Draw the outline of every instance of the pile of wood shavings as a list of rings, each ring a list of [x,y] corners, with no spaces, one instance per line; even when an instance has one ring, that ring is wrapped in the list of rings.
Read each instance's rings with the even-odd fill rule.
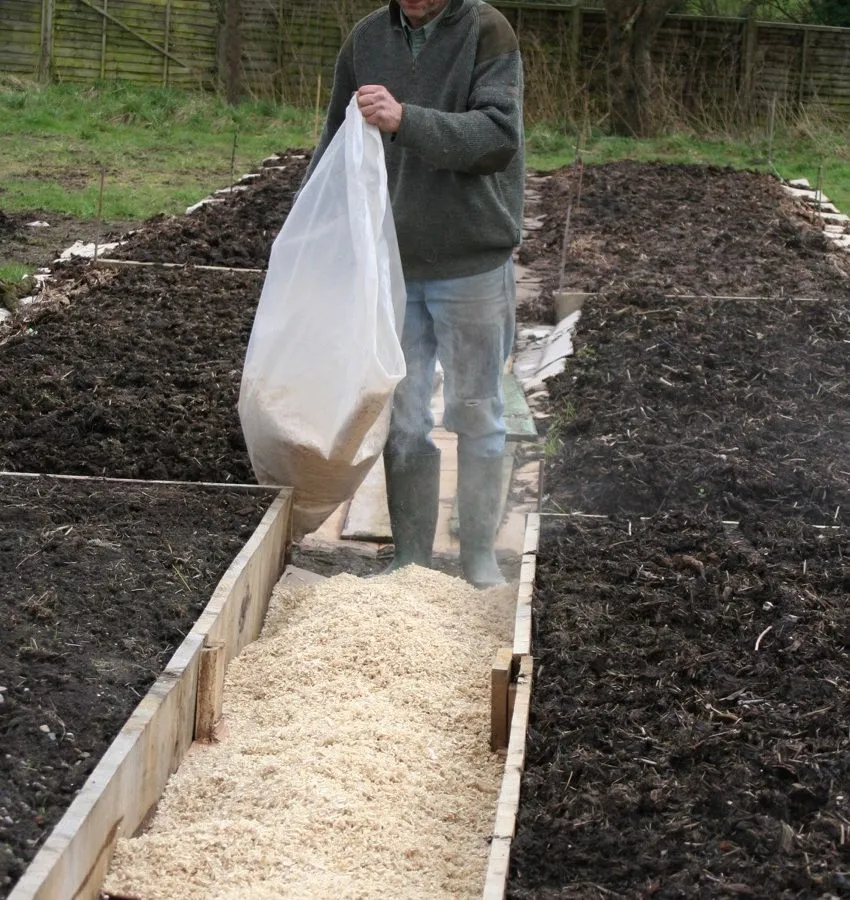
[[[342,574],[314,586],[276,588],[262,636],[230,664],[225,683],[223,728],[219,743],[194,746],[168,785],[150,829],[139,837],[119,841],[105,890],[152,900],[217,900],[385,898],[455,898],[480,897],[502,768],[501,759],[489,751],[489,677],[493,651],[510,641],[515,588],[507,587],[481,592],[445,574],[410,566],[394,574],[365,580]]]

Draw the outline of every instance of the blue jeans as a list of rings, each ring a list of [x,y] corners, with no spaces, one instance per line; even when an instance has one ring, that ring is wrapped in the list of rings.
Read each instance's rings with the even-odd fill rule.
[[[401,341],[407,368],[406,376],[395,389],[387,451],[394,455],[426,455],[436,450],[431,437],[434,421],[430,406],[437,358],[444,370],[444,427],[458,435],[458,452],[479,457],[502,456],[505,443],[504,402],[501,384],[504,365],[513,347],[516,301],[516,287],[513,263],[510,259],[499,268],[474,276],[443,280],[406,280],[407,300],[403,332]]]

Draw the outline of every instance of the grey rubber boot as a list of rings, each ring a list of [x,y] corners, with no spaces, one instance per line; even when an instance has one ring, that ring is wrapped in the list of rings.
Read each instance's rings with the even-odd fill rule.
[[[502,457],[484,458],[460,453],[458,460],[458,516],[461,565],[465,579],[476,587],[483,588],[504,584],[505,580],[496,560],[494,546],[500,520],[502,485]]]
[[[424,455],[410,455],[400,456],[384,454],[388,506],[394,547],[394,558],[383,573],[389,573],[407,565],[414,564],[430,568],[438,513],[440,474],[440,451]]]

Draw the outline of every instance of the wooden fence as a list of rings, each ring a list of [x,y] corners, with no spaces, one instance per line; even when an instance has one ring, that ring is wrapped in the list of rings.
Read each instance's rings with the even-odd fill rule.
[[[52,0],[1,0],[0,5],[0,72],[60,81],[90,83],[100,80],[122,79],[133,82],[182,87],[210,87],[215,83],[218,66],[218,42],[221,31],[215,0]]]
[[[346,32],[359,17],[376,5],[375,0],[45,0],[1,0],[0,5],[0,72],[81,83],[118,78],[141,83],[210,89],[230,83],[230,89],[308,107],[325,98],[332,79],[334,57]],[[768,103],[824,106],[850,119],[850,29],[765,23],[753,20],[672,16],[667,17],[653,49],[659,77],[657,86],[666,101],[683,109],[765,108]],[[605,106],[606,37],[603,11],[541,0],[493,0],[517,29],[526,64],[528,113],[532,117],[553,117],[581,96]]]

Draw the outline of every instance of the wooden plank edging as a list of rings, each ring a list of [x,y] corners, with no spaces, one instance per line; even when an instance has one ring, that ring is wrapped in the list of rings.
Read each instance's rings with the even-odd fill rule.
[[[204,271],[235,274],[239,275],[246,274],[251,275],[260,274],[265,275],[266,269],[246,267],[234,267],[187,263],[178,263],[151,261],[128,260],[106,257],[98,257],[92,261],[99,265],[114,267],[168,269],[176,269]]]
[[[514,629],[513,653],[515,658],[531,655],[532,629],[532,599],[540,532],[540,513],[530,513],[527,517],[519,585],[518,590]]]
[[[10,894],[7,900],[96,900],[108,867],[116,837],[132,835],[154,810],[170,775],[176,770],[194,738],[200,655],[205,644],[221,642],[227,663],[259,635],[273,588],[282,572],[290,533],[292,492],[287,488],[278,494],[255,531],[229,567],[194,626],[109,747],[69,807]]]
[[[506,895],[510,861],[510,850],[515,830],[519,806],[522,774],[525,761],[526,739],[530,710],[533,669],[533,658],[529,655],[520,659],[507,757],[496,812],[484,885],[482,900],[504,900]]]
[[[500,650],[495,657],[491,674],[491,745],[506,729],[508,737],[507,753],[491,839],[482,900],[504,900],[507,892],[511,848],[519,807],[522,773],[524,768],[526,739],[530,712],[533,666],[531,651],[532,635],[532,599],[541,526],[540,513],[529,513],[527,517],[514,626],[513,647],[509,650]],[[506,679],[504,672],[509,657],[511,661]],[[501,721],[503,699],[508,702]],[[507,698],[503,694],[508,680]]]

